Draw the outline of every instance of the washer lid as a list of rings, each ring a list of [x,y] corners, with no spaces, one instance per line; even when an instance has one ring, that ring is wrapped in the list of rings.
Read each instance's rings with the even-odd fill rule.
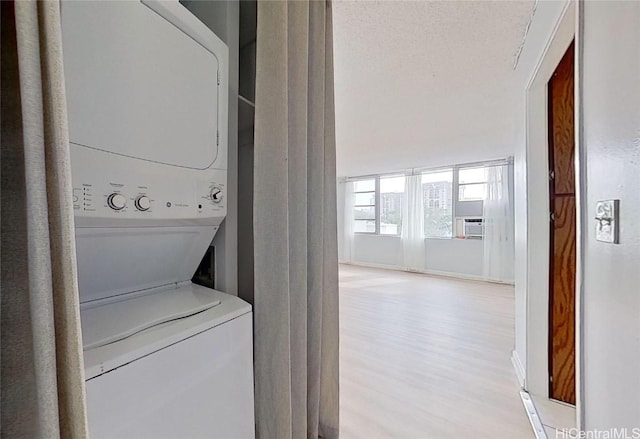
[[[86,310],[83,314],[84,331],[83,350],[89,350],[108,345],[126,339],[144,331],[169,322],[190,317],[222,304],[214,295],[201,291],[194,291],[190,294],[176,290],[167,292],[140,296],[100,306]]]
[[[170,289],[143,295],[137,295],[119,300],[112,299],[101,305],[95,305],[81,309],[81,313],[86,379],[89,379],[187,338],[212,328],[251,311],[251,306],[237,297],[188,283]]]

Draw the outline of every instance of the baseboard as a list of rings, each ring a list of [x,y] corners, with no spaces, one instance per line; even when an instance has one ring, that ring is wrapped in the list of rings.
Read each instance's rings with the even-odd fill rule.
[[[355,261],[338,261],[342,264],[374,268],[384,269],[430,275],[435,276],[452,278],[465,280],[480,281],[486,282],[482,276],[470,274],[447,272],[432,270],[407,270],[401,267],[392,265]]]
[[[522,390],[520,393],[521,399],[535,435],[536,439],[548,439],[546,432],[539,416],[537,410],[533,401],[528,392]]]
[[[434,270],[430,270],[426,269],[427,270],[421,270],[420,273],[436,276],[453,278],[466,280],[481,281],[486,281],[482,276],[477,275],[460,273],[446,272]]]
[[[350,262],[343,261],[345,262],[340,262],[341,264],[348,265],[358,266],[372,268],[386,269],[390,270],[401,271],[405,271],[400,268],[396,266],[387,265],[381,264],[371,263],[355,261],[348,261]]]
[[[517,351],[513,350],[512,353],[511,360],[514,367],[517,379],[521,389],[525,390],[525,372],[524,367],[518,355]]]
[[[489,283],[493,283],[501,285],[506,285],[515,286],[515,281],[513,280],[497,281],[499,280],[484,280]]]
[[[543,396],[529,393],[541,420],[544,425],[559,431],[567,431],[576,428],[577,424],[576,413],[576,407],[572,405]]]

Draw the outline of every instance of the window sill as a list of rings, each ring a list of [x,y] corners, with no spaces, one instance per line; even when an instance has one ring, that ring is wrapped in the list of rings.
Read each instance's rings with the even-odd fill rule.
[[[424,237],[423,240],[430,240],[451,241],[455,240],[458,241],[482,241],[484,238],[472,238],[450,237]],[[402,239],[401,235],[391,235],[381,234],[366,232],[354,232],[354,236],[365,236],[376,237],[395,238]]]
[[[401,235],[397,235],[383,234],[368,232],[354,232],[354,235],[361,236],[369,236],[386,237],[401,238]]]
[[[464,238],[458,237],[452,236],[454,237],[425,237],[425,239],[434,240],[449,240],[468,241],[481,241],[484,239],[482,238]]]

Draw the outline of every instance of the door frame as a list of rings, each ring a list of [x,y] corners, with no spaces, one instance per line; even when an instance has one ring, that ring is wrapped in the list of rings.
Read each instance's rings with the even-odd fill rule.
[[[580,47],[576,30],[578,8],[575,1],[567,1],[552,31],[529,79],[525,91],[526,125],[526,185],[527,201],[526,232],[527,236],[526,267],[526,356],[525,389],[532,394],[549,400],[549,276],[550,242],[549,217],[550,211],[548,174],[549,170],[548,149],[548,82],[570,44],[575,38],[575,48]],[[581,153],[579,138],[580,126],[576,115],[575,125],[576,167],[576,312],[576,427],[582,428],[582,409],[581,368],[582,360],[581,337],[581,297],[582,259],[581,207],[583,186],[579,169]],[[580,57],[576,51],[575,64],[575,109],[578,114],[579,65]]]

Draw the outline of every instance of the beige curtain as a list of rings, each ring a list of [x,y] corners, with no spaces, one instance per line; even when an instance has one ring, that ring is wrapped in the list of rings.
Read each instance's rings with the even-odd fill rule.
[[[1,112],[2,122],[0,164],[1,168],[1,220],[0,363],[0,434],[7,438],[87,438],[81,339],[76,272],[71,179],[62,56],[59,2],[1,1]]]
[[[258,1],[254,191],[255,277],[255,354],[257,435],[261,439],[312,438],[337,438],[339,427],[337,228],[331,3],[324,1],[267,1]]]

